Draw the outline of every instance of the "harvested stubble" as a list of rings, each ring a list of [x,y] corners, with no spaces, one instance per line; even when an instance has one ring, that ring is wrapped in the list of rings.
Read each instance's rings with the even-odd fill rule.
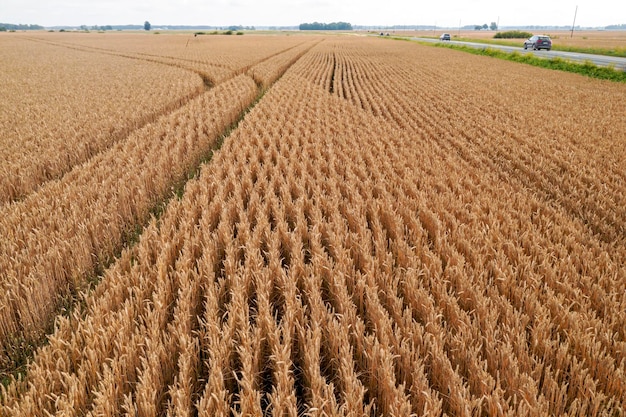
[[[302,56],[244,119],[196,180],[188,182],[182,199],[173,201],[159,222],[153,221],[134,248],[124,252],[86,302],[85,312],[58,321],[56,332],[31,366],[25,381],[8,387],[1,412],[12,415],[44,415],[46,411],[69,410],[67,414],[114,415],[125,413],[147,415],[411,415],[621,415],[626,406],[626,257],[624,241],[624,174],[617,162],[625,157],[623,116],[625,87],[484,58],[407,44],[332,37]],[[522,110],[539,103],[553,115],[539,126]],[[562,93],[588,97],[575,118],[561,108],[573,104]],[[555,91],[524,83],[539,74]]]

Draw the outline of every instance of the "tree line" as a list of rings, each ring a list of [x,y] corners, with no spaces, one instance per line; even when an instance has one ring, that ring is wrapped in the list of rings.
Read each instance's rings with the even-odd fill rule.
[[[31,24],[18,24],[0,23],[0,31],[14,31],[21,30],[19,31],[26,30],[40,30],[44,29],[44,27],[39,25]]]
[[[352,24],[345,22],[321,23],[317,22],[311,23],[303,23],[299,25],[299,30],[352,30]]]
[[[490,26],[489,24],[488,26],[486,23],[481,26],[482,25],[476,25],[474,26],[474,30],[485,30],[489,29],[494,31],[498,29],[498,26],[496,22],[491,22]]]

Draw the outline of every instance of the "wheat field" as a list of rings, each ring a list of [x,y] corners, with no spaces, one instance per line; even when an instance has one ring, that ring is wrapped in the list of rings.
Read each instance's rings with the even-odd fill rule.
[[[121,34],[40,34],[28,37],[17,34],[0,40],[45,50],[61,48],[73,59],[110,59],[150,66],[156,72],[184,71],[189,87],[171,90],[169,100],[182,100],[180,106],[161,113],[72,168],[59,179],[42,183],[25,198],[5,203],[2,215],[0,335],[6,353],[12,351],[12,340],[48,334],[25,370],[2,385],[0,416],[264,416],[453,416],[622,416],[626,407],[626,126],[626,86],[455,51],[361,36],[212,36]],[[60,315],[59,305],[67,294],[74,295],[72,307]],[[41,324],[53,320],[53,331]],[[105,117],[118,117],[107,107]],[[132,240],[127,233],[141,228]]]

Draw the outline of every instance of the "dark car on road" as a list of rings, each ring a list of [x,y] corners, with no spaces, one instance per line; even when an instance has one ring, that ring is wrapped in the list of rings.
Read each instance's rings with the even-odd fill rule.
[[[549,51],[552,47],[552,43],[550,37],[546,35],[535,35],[528,39],[524,43],[524,49],[528,49],[529,47],[535,50],[545,49]]]
[[[440,40],[445,41],[450,41],[451,39],[451,38],[450,34],[446,33],[445,33],[440,36]]]

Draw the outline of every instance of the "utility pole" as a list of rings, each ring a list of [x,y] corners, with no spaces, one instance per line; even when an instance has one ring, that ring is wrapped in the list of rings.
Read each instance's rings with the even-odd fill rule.
[[[577,10],[578,6],[576,6],[575,12],[574,19],[571,31],[571,38],[573,38],[573,35],[575,24],[577,14]]]

